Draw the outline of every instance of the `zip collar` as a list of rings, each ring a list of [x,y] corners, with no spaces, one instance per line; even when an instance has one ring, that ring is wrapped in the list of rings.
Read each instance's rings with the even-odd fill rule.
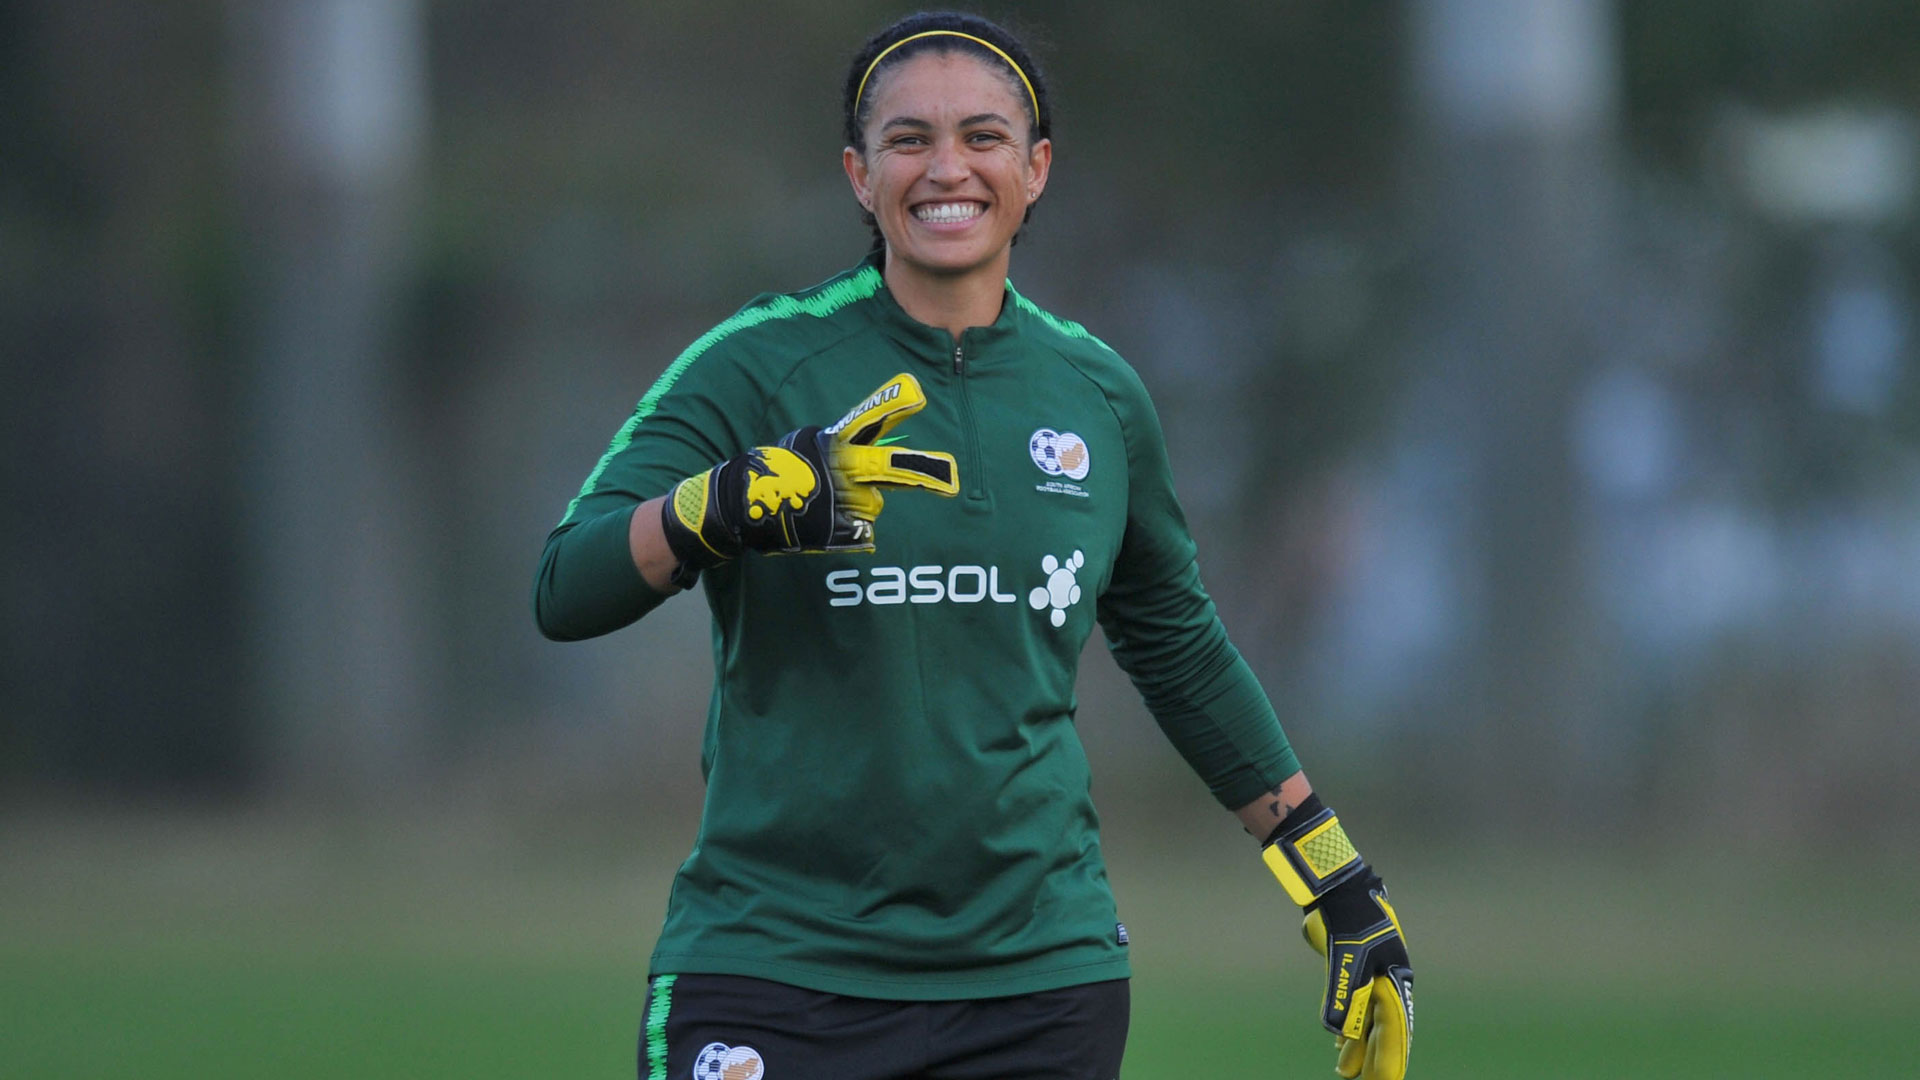
[[[961,342],[957,342],[949,330],[920,322],[905,311],[885,283],[880,255],[868,256],[863,263],[881,275],[879,287],[872,297],[871,311],[874,323],[889,337],[905,346],[915,355],[949,370],[956,349],[964,343],[969,365],[977,358],[985,359],[999,343],[1016,335],[1020,316],[1016,296],[1010,280],[1004,286],[1001,309],[994,322],[988,325],[965,328]]]

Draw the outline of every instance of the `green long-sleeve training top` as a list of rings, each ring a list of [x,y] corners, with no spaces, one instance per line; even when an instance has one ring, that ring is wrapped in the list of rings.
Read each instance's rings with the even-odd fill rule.
[[[1159,420],[1135,371],[1085,329],[1040,310],[1010,287],[998,320],[954,337],[906,315],[871,261],[803,293],[762,296],[693,343],[647,391],[549,537],[535,584],[535,618],[548,637],[569,641],[618,630],[661,602],[632,564],[626,535],[632,510],[685,477],[808,423],[831,423],[895,373],[913,372],[930,400],[894,432],[908,445],[956,455],[961,494],[890,493],[870,553],[769,556],[752,553],[703,575],[717,669],[701,756],[707,787],[698,841],[676,877],[652,972],[742,974],[845,995],[918,1000],[1004,996],[1127,976],[1130,971],[1100,848],[1088,763],[1074,729],[1076,664],[1096,620],[1165,733],[1225,807],[1239,808],[1299,768],[1264,692],[1227,637],[1199,580],[1194,545],[1174,494]]]

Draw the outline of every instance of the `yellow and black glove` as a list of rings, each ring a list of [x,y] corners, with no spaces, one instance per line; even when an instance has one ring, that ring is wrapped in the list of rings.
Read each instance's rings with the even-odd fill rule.
[[[1307,941],[1327,959],[1327,980],[1322,1003],[1322,1024],[1336,1033],[1337,1073],[1343,1077],[1370,1080],[1402,1080],[1406,1073],[1413,1029],[1412,972],[1402,929],[1381,881],[1354,848],[1333,812],[1314,794],[1287,816],[1263,845],[1263,858],[1293,900],[1307,911],[1302,929]]]
[[[680,563],[671,580],[682,587],[690,586],[701,571],[751,550],[782,553],[874,550],[873,524],[883,505],[882,488],[914,487],[949,496],[958,494],[957,464],[952,454],[873,444],[901,421],[926,406],[925,394],[914,376],[904,372],[891,379],[830,427],[807,426],[790,433],[773,446],[759,446],[677,484],[662,506],[662,523],[668,544]]]

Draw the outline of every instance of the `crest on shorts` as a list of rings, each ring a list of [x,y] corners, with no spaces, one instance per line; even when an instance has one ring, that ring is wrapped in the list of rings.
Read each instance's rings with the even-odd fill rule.
[[[748,1046],[730,1046],[718,1041],[706,1045],[699,1053],[693,1067],[693,1080],[764,1080],[765,1064],[758,1051]]]

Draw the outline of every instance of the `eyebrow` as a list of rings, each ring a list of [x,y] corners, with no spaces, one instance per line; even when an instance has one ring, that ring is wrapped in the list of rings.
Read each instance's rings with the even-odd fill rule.
[[[933,125],[924,119],[902,116],[890,119],[881,126],[883,132],[899,128],[927,131],[932,130]],[[1011,121],[1001,114],[988,112],[966,117],[959,122],[960,127],[970,127],[982,124],[995,122],[1009,127],[1013,126]]]

